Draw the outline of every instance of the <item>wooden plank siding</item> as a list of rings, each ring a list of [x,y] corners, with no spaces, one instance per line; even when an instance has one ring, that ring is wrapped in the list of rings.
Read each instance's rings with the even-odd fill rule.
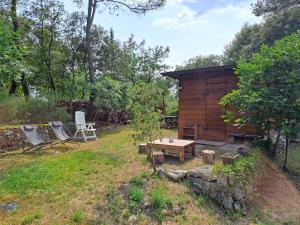
[[[213,140],[218,141],[228,141],[230,133],[247,134],[256,134],[256,130],[252,127],[248,126],[239,129],[229,124],[225,124],[221,117],[223,113],[223,107],[218,104],[221,99],[224,95],[237,87],[237,77],[233,74],[233,70],[228,70],[209,71],[196,73],[194,70],[192,75],[184,76],[183,74],[179,79],[179,86],[181,87],[179,93],[179,107],[178,130],[179,139],[183,137],[183,128],[197,123],[197,139]]]

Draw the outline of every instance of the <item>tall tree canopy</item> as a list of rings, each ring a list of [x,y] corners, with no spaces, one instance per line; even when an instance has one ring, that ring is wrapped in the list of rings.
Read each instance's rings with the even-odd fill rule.
[[[160,8],[165,4],[166,0],[146,0],[148,1],[140,0],[135,1],[125,0],[119,0],[121,1],[113,0],[88,0],[88,7],[86,19],[86,28],[85,43],[86,57],[88,65],[88,70],[90,85],[90,101],[93,102],[95,101],[95,90],[94,86],[95,80],[95,70],[93,60],[94,56],[92,52],[91,43],[91,32],[95,14],[98,7],[103,7],[113,13],[117,12],[123,8],[127,9],[132,12],[138,14],[144,14],[148,11],[153,10]],[[86,1],[82,0],[74,0],[77,4],[81,5]]]
[[[264,14],[273,13],[278,13],[291,8],[300,7],[300,4],[299,0],[258,0],[256,3],[252,4],[253,8],[253,13],[257,16],[266,15]]]
[[[224,97],[221,102],[227,108],[226,115],[228,122],[234,122],[241,126],[249,123],[255,127],[268,131],[272,129],[282,130],[287,140],[287,147],[289,138],[295,133],[295,128],[297,124],[297,119],[300,114],[300,58],[300,29],[296,33],[275,42],[274,46],[270,47],[263,45],[258,53],[253,54],[252,58],[248,62],[244,60],[239,61],[237,67],[237,73],[239,77],[239,89],[233,91]],[[287,167],[285,162],[284,168]]]
[[[179,66],[176,67],[176,70],[192,69],[197,68],[203,67],[220,66],[224,64],[224,60],[223,57],[224,56],[211,54],[212,55],[204,56],[199,56],[192,58],[188,59],[183,65]]]

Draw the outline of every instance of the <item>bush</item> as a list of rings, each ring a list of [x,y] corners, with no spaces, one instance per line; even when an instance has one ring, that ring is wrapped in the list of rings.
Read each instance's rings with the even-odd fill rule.
[[[128,192],[129,192],[129,196],[130,202],[133,202],[139,204],[143,199],[143,192],[139,187],[135,186],[130,186]]]
[[[59,120],[65,122],[70,121],[70,116],[64,108],[60,108],[55,106],[55,102],[50,96],[46,97],[36,97],[26,100],[22,97],[10,97],[6,98],[0,102],[0,124],[11,124],[32,123],[39,124],[46,123],[52,120]]]
[[[78,223],[85,219],[86,215],[85,217],[85,212],[81,209],[77,209],[72,216],[72,218],[71,218],[73,222]]]
[[[158,209],[163,209],[169,207],[167,208],[171,208],[173,207],[173,203],[171,199],[166,196],[166,195],[161,188],[156,188],[152,190],[150,194],[151,201],[154,208],[160,210]]]
[[[249,179],[254,173],[258,164],[259,156],[261,155],[257,152],[259,151],[255,151],[250,154],[250,155],[245,157],[241,157],[238,159],[232,164],[227,164],[225,165],[220,163],[215,165],[213,169],[213,175],[215,175],[218,173],[222,173],[228,176],[229,176],[233,177],[234,181],[234,185],[246,184],[249,180]]]

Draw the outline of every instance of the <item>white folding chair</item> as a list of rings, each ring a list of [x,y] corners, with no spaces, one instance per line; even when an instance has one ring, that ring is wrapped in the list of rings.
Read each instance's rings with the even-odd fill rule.
[[[95,123],[86,123],[85,118],[85,113],[81,111],[77,111],[76,110],[75,115],[76,131],[74,135],[74,137],[76,137],[80,134],[81,134],[85,142],[87,142],[87,139],[97,139],[95,131],[97,130],[92,127],[95,126]]]

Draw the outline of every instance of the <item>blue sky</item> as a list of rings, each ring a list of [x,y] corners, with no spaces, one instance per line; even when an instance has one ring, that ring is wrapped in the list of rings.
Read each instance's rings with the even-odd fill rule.
[[[251,14],[251,3],[256,0],[168,0],[166,5],[162,9],[150,12],[143,16],[134,15],[125,10],[120,12],[119,15],[111,15],[106,11],[102,11],[100,5],[96,14],[94,23],[103,26],[108,29],[113,28],[117,38],[123,41],[127,40],[130,34],[134,34],[137,41],[145,39],[147,46],[161,45],[170,47],[170,53],[166,63],[172,66],[179,65],[190,58],[198,55],[221,54],[225,45],[229,43],[245,22],[252,24],[260,21],[260,19]],[[67,10],[72,11],[75,7],[71,0],[65,0],[65,6]]]

